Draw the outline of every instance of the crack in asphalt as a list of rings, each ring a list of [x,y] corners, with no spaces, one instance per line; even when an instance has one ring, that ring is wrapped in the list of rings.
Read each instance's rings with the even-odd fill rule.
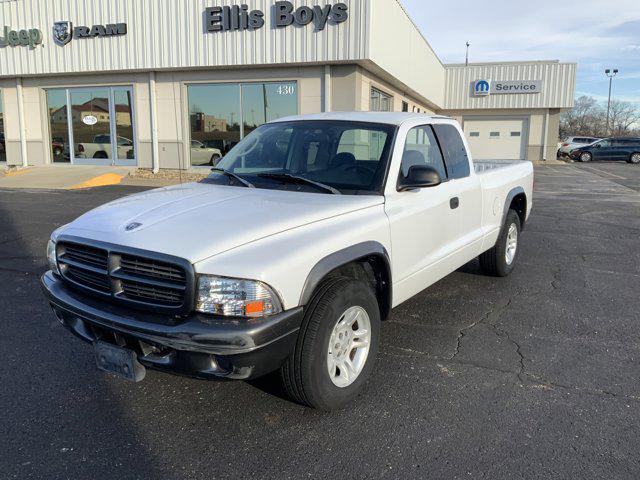
[[[398,347],[394,347],[403,352],[422,356],[433,361],[451,362],[457,364],[516,376],[520,384],[544,390],[553,389],[558,389],[583,393],[591,395],[597,395],[636,401],[640,401],[640,395],[629,395],[598,388],[591,388],[569,385],[549,380],[540,375],[528,371],[527,366],[528,361],[525,355],[521,344],[496,322],[500,315],[512,305],[517,295],[512,295],[505,301],[491,309],[471,324],[459,330],[453,354],[447,357],[438,357],[424,352]],[[515,371],[457,359],[462,350],[462,343],[471,331],[482,325],[489,327],[497,337],[507,340],[514,348],[518,361]],[[548,283],[553,293],[560,289],[562,267],[558,266],[554,270],[552,280]],[[549,292],[543,290],[529,296],[530,299]]]

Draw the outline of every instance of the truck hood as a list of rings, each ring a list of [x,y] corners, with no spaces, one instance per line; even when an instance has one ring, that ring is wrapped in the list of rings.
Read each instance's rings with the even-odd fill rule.
[[[123,198],[106,204],[83,215],[61,230],[59,234],[70,235],[182,257],[194,263],[243,245],[299,227],[381,204],[385,201],[383,196],[363,196],[333,195],[221,186],[198,183],[194,183],[148,191]]]

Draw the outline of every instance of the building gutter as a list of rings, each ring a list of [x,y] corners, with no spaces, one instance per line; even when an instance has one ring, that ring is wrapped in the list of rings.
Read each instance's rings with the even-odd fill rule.
[[[331,65],[325,65],[324,70],[324,112],[331,112],[332,97],[331,86]]]
[[[149,72],[149,89],[151,125],[152,160],[152,170],[154,174],[158,173],[160,168],[159,161],[159,148],[158,139],[157,116],[157,104],[156,81],[155,72]]]
[[[20,138],[21,156],[22,166],[26,168],[28,166],[27,151],[26,133],[25,128],[24,105],[22,83],[22,78],[18,77],[16,80],[17,106],[18,108],[18,117],[20,134]]]
[[[542,157],[543,161],[547,161],[548,138],[549,130],[549,126],[550,116],[548,108],[546,111],[545,120],[544,136],[543,141],[543,153]]]

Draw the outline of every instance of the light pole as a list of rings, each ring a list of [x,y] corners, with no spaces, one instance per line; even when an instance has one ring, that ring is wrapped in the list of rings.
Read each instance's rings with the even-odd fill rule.
[[[469,62],[469,50],[470,44],[467,40],[466,45],[466,57],[465,66],[468,66]]]
[[[610,110],[611,104],[612,84],[613,78],[619,73],[619,69],[605,69],[605,73],[609,79],[609,89],[608,102],[606,122],[606,126],[607,134],[610,134]]]

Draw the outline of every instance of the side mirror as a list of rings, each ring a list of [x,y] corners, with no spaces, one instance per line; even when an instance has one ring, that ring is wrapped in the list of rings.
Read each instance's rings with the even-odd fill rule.
[[[603,146],[601,144],[597,144],[596,143],[595,148],[600,148]]]
[[[398,191],[405,191],[409,190],[434,187],[439,186],[442,182],[439,172],[433,167],[426,165],[416,165],[409,168],[408,176],[399,178]]]

